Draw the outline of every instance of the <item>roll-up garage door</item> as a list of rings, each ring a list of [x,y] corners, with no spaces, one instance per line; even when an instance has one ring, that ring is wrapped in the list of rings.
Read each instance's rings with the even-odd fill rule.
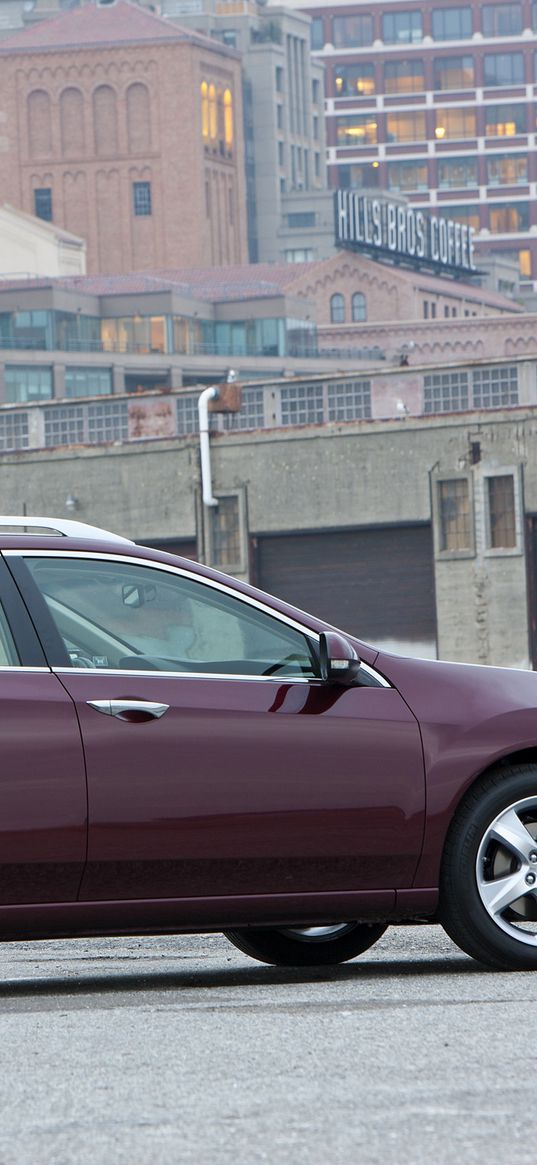
[[[390,649],[435,656],[436,635],[432,532],[429,525],[420,525],[273,536],[259,536],[257,540],[257,584],[265,590],[320,617],[365,641]]]

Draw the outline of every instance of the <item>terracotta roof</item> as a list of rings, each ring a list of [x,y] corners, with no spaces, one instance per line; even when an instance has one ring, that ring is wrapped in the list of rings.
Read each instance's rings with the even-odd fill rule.
[[[112,4],[100,5],[94,1],[69,10],[56,17],[38,22],[5,38],[0,47],[0,55],[15,52],[58,50],[71,50],[127,44],[192,41],[209,45],[217,51],[230,52],[235,56],[234,51],[200,34],[172,23],[128,0],[116,0]]]
[[[36,287],[53,286],[97,296],[130,295],[154,293],[174,290],[184,297],[208,302],[231,301],[279,296],[286,294],[307,296],[309,287],[341,264],[356,257],[360,259],[360,265],[404,283],[431,292],[463,298],[468,301],[518,312],[525,310],[502,294],[458,281],[378,263],[363,256],[355,256],[350,252],[340,252],[328,259],[300,264],[273,263],[205,268],[158,269],[130,274],[73,276],[38,281],[32,280],[15,283],[1,280],[0,287],[4,289],[13,286]]]

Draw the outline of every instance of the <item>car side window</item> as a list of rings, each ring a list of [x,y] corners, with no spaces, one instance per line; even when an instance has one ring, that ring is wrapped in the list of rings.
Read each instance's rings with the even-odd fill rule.
[[[19,666],[20,662],[19,656],[3,609],[0,606],[0,667]]]
[[[196,580],[145,565],[61,556],[26,558],[26,563],[45,602],[73,667],[237,674],[313,677],[318,675],[316,651],[307,636],[263,611],[219,589]]]

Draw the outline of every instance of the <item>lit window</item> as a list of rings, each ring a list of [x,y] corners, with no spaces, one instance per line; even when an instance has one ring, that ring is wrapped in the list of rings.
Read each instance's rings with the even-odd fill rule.
[[[488,155],[486,159],[488,185],[512,185],[523,184],[528,181],[528,159],[527,154]]]
[[[214,84],[210,84],[208,92],[209,108],[209,137],[211,144],[215,144],[217,139],[217,111],[216,90]]]
[[[476,136],[476,115],[474,110],[466,107],[456,107],[436,110],[436,125],[435,134],[437,138],[450,140],[457,139],[472,138]]]
[[[492,233],[512,233],[529,229],[529,204],[526,202],[516,203],[489,205],[489,226]]]
[[[133,205],[134,215],[138,217],[146,217],[152,215],[151,183],[147,181],[133,182],[132,186],[133,196]]]
[[[407,113],[388,114],[387,119],[387,142],[414,142],[426,140],[426,121],[424,112],[409,112]]]
[[[395,62],[385,62],[384,67],[384,91],[389,94],[396,93],[419,92],[424,91],[424,68],[423,61],[399,61]]]
[[[336,118],[337,142],[339,146],[356,146],[376,144],[378,139],[378,127],[377,122],[371,114],[356,115]]]
[[[440,189],[462,189],[466,187],[474,187],[478,185],[477,159],[473,157],[462,157],[445,159],[440,158],[438,162],[438,185]]]
[[[427,161],[413,161],[389,162],[388,169],[388,187],[392,190],[408,192],[428,190],[428,180]]]
[[[433,63],[434,89],[442,91],[446,90],[474,88],[474,64],[471,56],[454,56],[447,57],[435,58]]]
[[[531,278],[532,271],[531,256],[531,252],[525,249],[518,252],[519,271],[521,276],[527,278]]]
[[[334,89],[336,97],[342,97],[355,95],[366,96],[375,93],[375,73],[374,66],[370,63],[365,62],[336,66],[334,74]]]
[[[209,138],[209,105],[208,86],[207,82],[203,81],[200,88],[201,94],[201,109],[202,135],[204,142],[207,142]]]
[[[485,128],[486,136],[510,137],[526,133],[526,116],[524,104],[501,104],[499,105],[485,106]]]
[[[227,152],[231,153],[233,146],[233,115],[232,96],[230,90],[226,89],[224,93],[224,139]]]

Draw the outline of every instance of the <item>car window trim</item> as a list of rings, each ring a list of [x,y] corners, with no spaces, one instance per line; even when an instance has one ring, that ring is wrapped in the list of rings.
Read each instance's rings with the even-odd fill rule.
[[[63,549],[24,548],[7,549],[2,553],[13,562],[14,573],[17,583],[30,610],[34,605],[39,619],[39,625],[43,624],[42,642],[46,657],[50,654],[47,650],[47,641],[58,659],[63,656],[63,662],[51,664],[52,671],[56,672],[128,676],[135,676],[200,679],[229,679],[284,683],[320,683],[319,677],[292,676],[253,676],[247,673],[233,673],[160,671],[136,669],[77,669],[69,665],[68,654],[43,597],[24,561],[34,557],[81,559],[114,562],[123,562],[137,566],[146,567],[195,581],[208,588],[228,595],[235,600],[260,611],[276,621],[297,631],[314,644],[314,651],[318,650],[320,633],[251,596],[236,592],[233,587],[219,581],[194,574],[189,569],[153,560],[146,560],[133,555]],[[370,665],[362,661],[361,667],[383,688],[391,688],[389,682]],[[20,559],[24,569],[20,570]]]
[[[19,663],[2,666],[2,671],[38,670],[49,671],[46,656],[30,612],[10,569],[1,552],[0,555],[0,591],[2,607],[19,657]]]

